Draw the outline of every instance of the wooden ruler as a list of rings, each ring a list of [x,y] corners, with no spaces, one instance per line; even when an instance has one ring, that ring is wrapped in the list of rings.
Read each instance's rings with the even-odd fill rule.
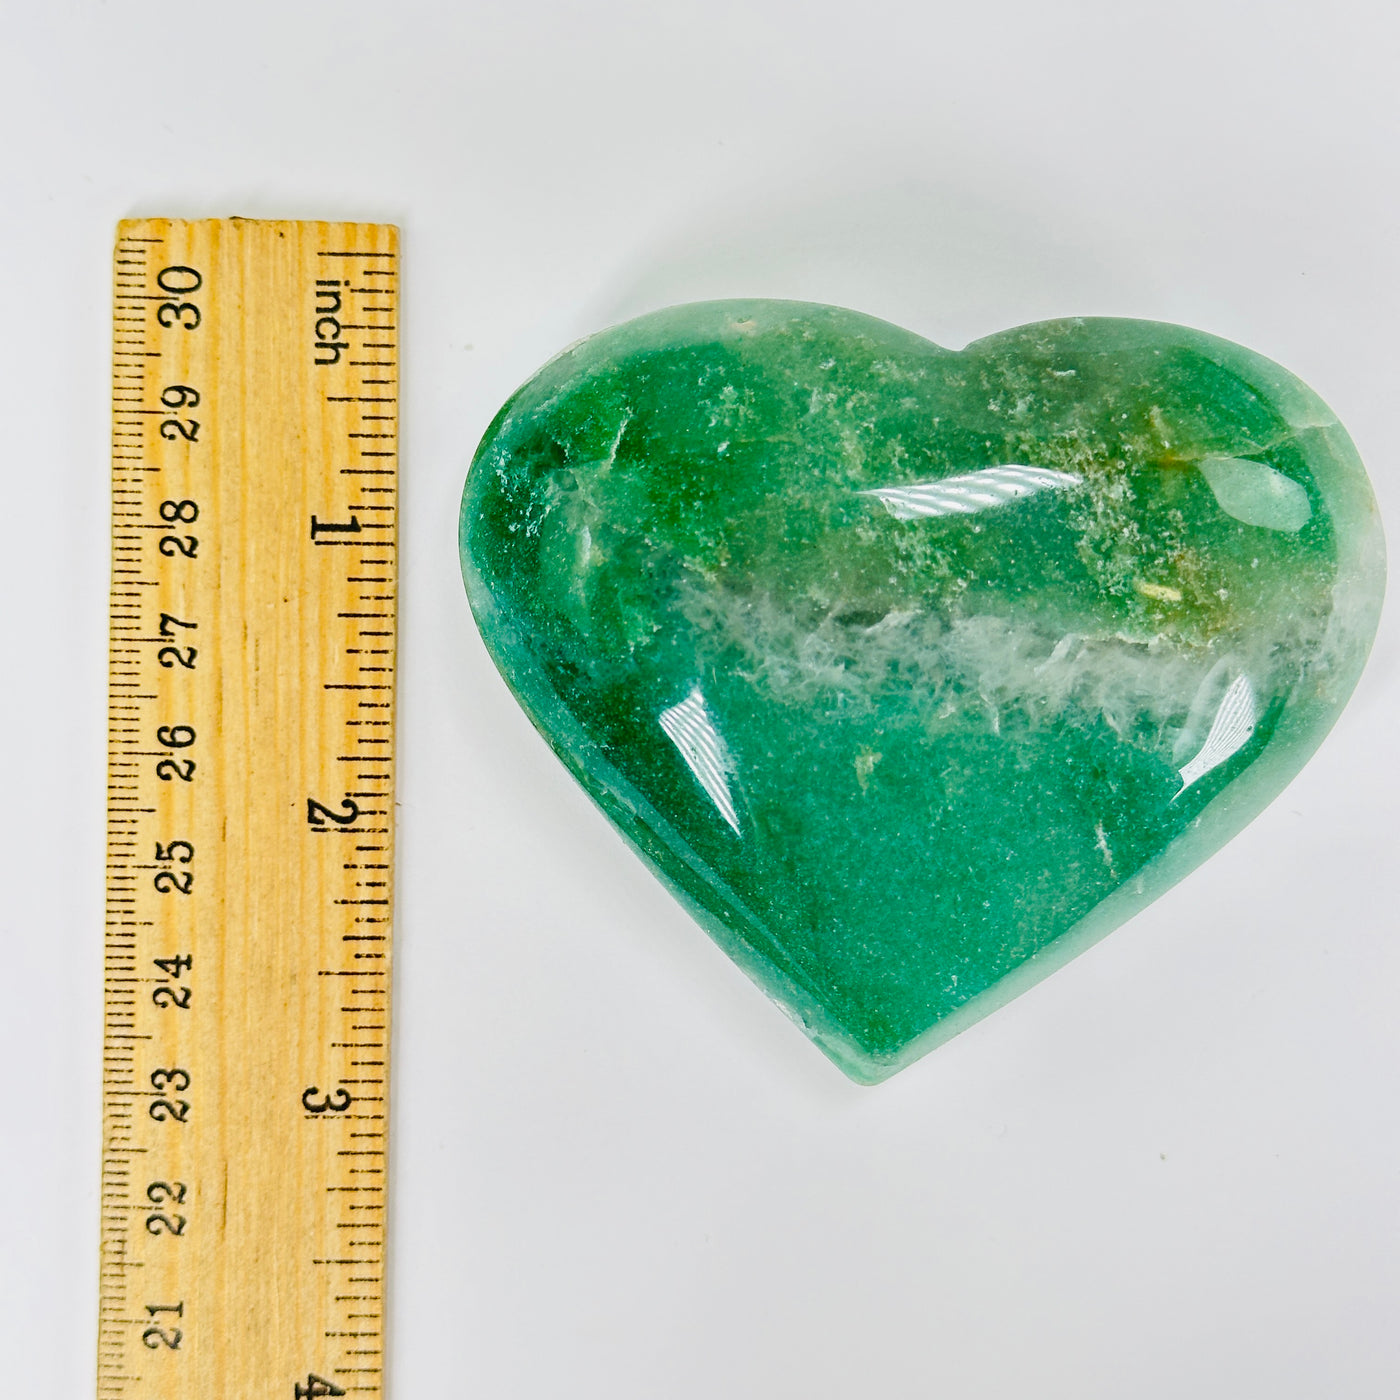
[[[288,1400],[382,1393],[393,828],[398,264],[395,229],[384,225],[227,220],[123,222],[115,249],[108,826],[99,1400]]]

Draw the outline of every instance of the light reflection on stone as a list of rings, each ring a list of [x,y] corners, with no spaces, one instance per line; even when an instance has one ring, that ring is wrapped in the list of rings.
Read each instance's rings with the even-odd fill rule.
[[[660,712],[658,722],[722,817],[736,834],[742,835],[729,786],[728,774],[733,771],[733,760],[708,711],[701,688],[697,683],[684,700]]]
[[[960,514],[971,514],[1050,489],[1062,489],[1079,485],[1082,479],[1076,474],[1045,468],[1015,464],[1008,464],[942,478],[936,481],[878,488],[863,492],[880,500],[890,515],[901,520]]]
[[[1217,710],[1204,744],[1199,751],[1180,771],[1182,785],[1178,797],[1208,773],[1237,753],[1252,738],[1258,719],[1258,713],[1254,690],[1247,676],[1241,673],[1227,689]]]

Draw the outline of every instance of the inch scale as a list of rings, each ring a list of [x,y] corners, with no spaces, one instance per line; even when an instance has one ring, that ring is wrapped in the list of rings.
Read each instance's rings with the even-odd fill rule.
[[[396,229],[364,224],[161,219],[121,223],[115,253],[108,801],[99,1400],[294,1400],[382,1394],[393,835],[398,266]]]

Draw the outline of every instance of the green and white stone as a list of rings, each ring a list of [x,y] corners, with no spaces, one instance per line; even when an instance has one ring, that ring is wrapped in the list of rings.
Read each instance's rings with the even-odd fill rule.
[[[676,307],[598,334],[558,356],[509,400],[486,434],[468,477],[460,522],[468,597],[495,663],[535,724],[601,808],[715,938],[853,1079],[877,1082],[1059,966],[1194,868],[1264,807],[1311,754],[1354,688],[1377,624],[1385,563],[1374,498],[1349,438],[1321,400],[1280,366],[1234,344],[1176,326],[1121,320],[1071,320],[1019,327],[953,353],[892,325],[839,308],[746,300]]]

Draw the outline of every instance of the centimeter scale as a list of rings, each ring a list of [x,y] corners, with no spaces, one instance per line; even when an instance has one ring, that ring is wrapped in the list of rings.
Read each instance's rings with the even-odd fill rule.
[[[285,1400],[382,1394],[394,744],[398,266],[395,228],[368,224],[156,219],[121,223],[115,252],[112,539],[99,1400]]]

